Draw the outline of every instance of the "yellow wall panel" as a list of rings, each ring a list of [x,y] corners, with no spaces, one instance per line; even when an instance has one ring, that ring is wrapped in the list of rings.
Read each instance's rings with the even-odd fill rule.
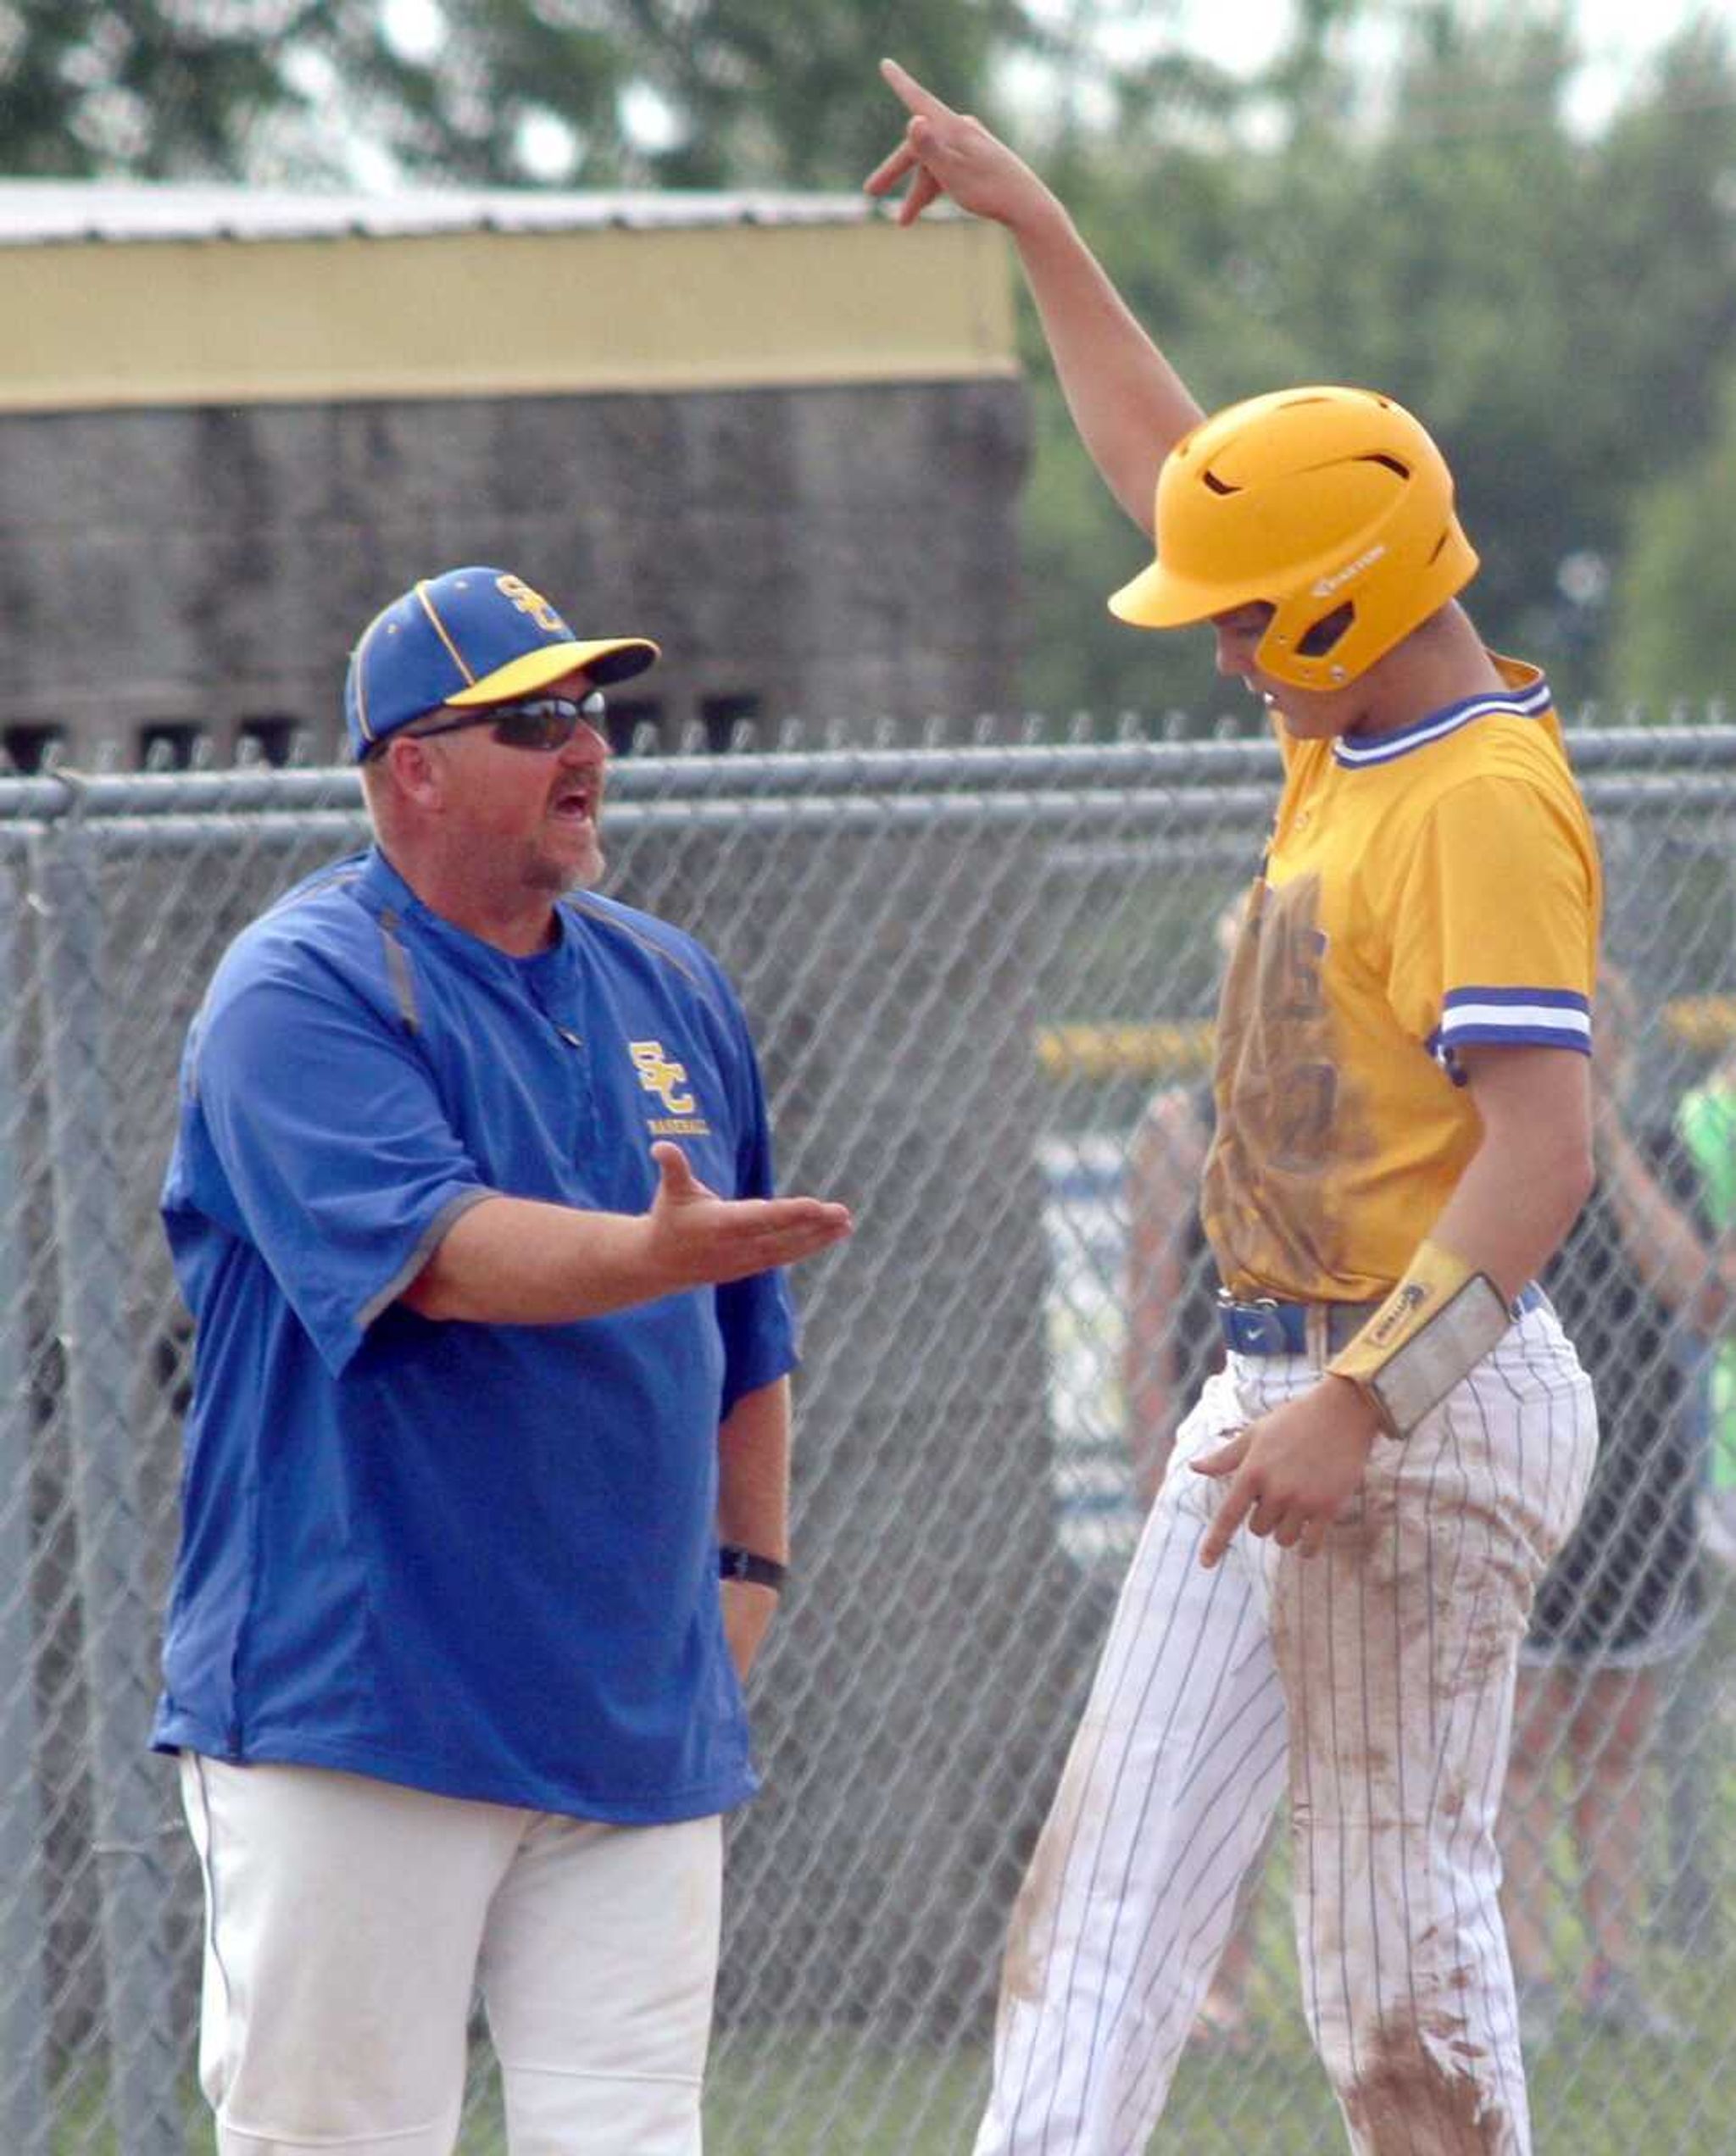
[[[1017,370],[1010,257],[999,229],[959,219],[902,231],[880,222],[274,239],[101,240],[0,247],[0,410],[35,411],[311,401],[689,390],[1011,375]]]

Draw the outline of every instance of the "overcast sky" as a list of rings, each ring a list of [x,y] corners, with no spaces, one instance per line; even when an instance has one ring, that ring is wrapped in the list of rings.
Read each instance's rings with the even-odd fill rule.
[[[1285,42],[1294,18],[1294,0],[1169,0],[1169,5],[1135,5],[1129,0],[1099,0],[1105,50],[1117,58],[1140,57],[1164,49],[1189,53],[1237,71],[1251,73],[1270,61]],[[1694,16],[1729,17],[1731,0],[1558,0],[1577,30],[1586,59],[1570,99],[1569,115],[1581,128],[1594,130],[1639,80],[1650,54]],[[388,28],[406,54],[426,58],[437,47],[444,31],[441,0],[383,0]],[[1357,41],[1376,76],[1399,44],[1404,22],[1416,13],[1422,0],[1371,0]],[[572,140],[565,125],[548,116],[528,121],[523,146],[532,169],[552,180],[564,175]],[[634,136],[648,150],[665,147],[671,136],[672,116],[643,86],[630,93],[626,118]],[[1053,105],[1056,86],[1052,75],[1026,62],[1011,67],[1004,85],[1016,104],[1027,99],[1033,110]],[[392,168],[366,142],[350,142],[348,159],[363,184],[391,185]],[[1034,13],[1077,22],[1082,0],[1027,0]],[[1461,14],[1471,20],[1480,12],[1494,21],[1507,11],[1507,0],[1461,0]],[[976,86],[935,84],[932,87],[968,105]]]
[[[1574,24],[1587,60],[1572,97],[1572,114],[1582,125],[1594,126],[1607,115],[1659,46],[1694,17],[1729,19],[1728,0],[1561,0],[1561,12]],[[1284,43],[1294,15],[1294,0],[1172,0],[1169,8],[1128,9],[1134,21],[1107,30],[1104,41],[1126,53],[1166,48],[1191,52],[1230,69],[1249,73],[1271,59]],[[1399,26],[1416,8],[1406,0],[1377,0],[1362,36],[1375,62],[1393,47]],[[1472,19],[1479,11],[1494,20],[1509,11],[1502,0],[1465,0],[1463,15]],[[1064,18],[1076,13],[1069,0],[1029,0],[1035,11]]]

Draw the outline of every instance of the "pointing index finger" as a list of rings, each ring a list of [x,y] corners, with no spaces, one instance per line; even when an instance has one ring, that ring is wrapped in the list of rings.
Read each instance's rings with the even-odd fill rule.
[[[1215,1517],[1199,1552],[1199,1563],[1208,1570],[1215,1566],[1255,1502],[1255,1491],[1238,1471]]]
[[[886,57],[878,64],[883,79],[913,114],[932,119],[954,117],[953,109],[928,90],[896,61]]]

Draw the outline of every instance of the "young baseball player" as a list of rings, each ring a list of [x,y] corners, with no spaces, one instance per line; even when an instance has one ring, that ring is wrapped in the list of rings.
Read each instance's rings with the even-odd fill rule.
[[[371,622],[352,657],[345,705],[376,843],[298,886],[239,936],[221,962],[189,1036],[163,1215],[198,1339],[177,1568],[154,1742],[181,1754],[182,1792],[208,1893],[200,2071],[225,2156],[342,2149],[448,2156],[458,2138],[472,1993],[481,1989],[501,2066],[511,2156],[695,2156],[717,1952],[722,1815],[754,1790],[741,1687],[782,1578],[793,1328],[781,1268],[849,1232],[843,1206],[774,1195],[763,1092],[743,1015],[717,963],[682,931],[580,889],[599,875],[606,756],[593,692],[652,664],[657,647],[639,637],[581,638],[519,577],[476,565],[420,582]]]
[[[867,183],[882,194],[908,178],[904,222],[943,193],[1012,234],[1082,438],[1119,499],[1155,539],[1157,559],[1110,602],[1138,625],[1211,625],[1220,666],[1266,703],[1284,754],[1283,793],[1225,982],[1203,1216],[1222,1280],[1227,1362],[1188,1415],[1128,1576],[1092,1693],[1010,1925],[982,2156],[1132,2156],[1144,2149],[1233,1916],[1238,1886],[1288,1778],[1298,1943],[1308,2020],[1361,2156],[1523,2156],[1530,2139],[1494,1843],[1519,1645],[1535,1584],[1577,1511],[1595,1447],[1591,1389],[1535,1280],[1590,1187],[1589,1017],[1600,895],[1597,854],[1542,677],[1485,649],[1456,597],[1477,566],[1436,445],[1399,406],[1362,389],[1309,387],[1254,399],[1208,419],[1131,316],[1052,194],[1006,147],[888,63],[886,77],[910,114],[904,141]]]

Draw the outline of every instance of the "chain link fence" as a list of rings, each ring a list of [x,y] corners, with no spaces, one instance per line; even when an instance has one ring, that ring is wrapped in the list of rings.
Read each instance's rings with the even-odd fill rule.
[[[854,1242],[803,1272],[794,1585],[752,1688],[765,1793],[732,1824],[725,1958],[707,2114],[713,2156],[935,2156],[966,2148],[982,2094],[1003,1920],[1078,1709],[1139,1514],[1124,1385],[1128,1147],[1155,1099],[1196,1098],[1205,1070],[1217,918],[1255,870],[1275,792],[1276,753],[1262,741],[1074,742],[622,759],[611,794],[610,888],[701,933],[738,981],[763,1048],[786,1186],[847,1197],[858,1214]],[[262,771],[0,780],[0,2148],[19,2156],[174,2156],[210,2142],[192,2082],[200,1909],[167,1763],[146,1752],[191,1347],[154,1218],[183,1031],[224,943],[286,884],[365,837],[353,774]],[[1736,1973],[1736,1711],[1727,1482],[1736,1480],[1733,1353],[1665,1300],[1639,1368],[1599,1372],[1605,1402],[1669,1403],[1668,1426],[1688,1441],[1705,1546],[1681,1558],[1695,1598],[1676,1652],[1648,1671],[1569,1673],[1568,1698],[1639,1727],[1618,1770],[1551,1725],[1544,1781],[1517,1842],[1563,2010],[1533,2034],[1539,2151],[1722,2151],[1736,2141],[1736,2045],[1723,2005]],[[1736,730],[1577,731],[1574,753],[1600,827],[1611,891],[1609,946],[1634,1003],[1622,1110],[1709,1251],[1736,1208],[1736,1079],[1724,1162],[1715,1144],[1736,1009]],[[1160,2144],[1199,2152],[1337,2150],[1343,2136],[1300,2025],[1280,1838],[1245,1918],[1247,2044],[1195,2046],[1183,2064]],[[1650,2031],[1605,2027],[1582,1993],[1612,1900],[1630,1924]],[[497,2094],[479,2043],[465,2156],[504,2156]],[[1587,1267],[1588,1292],[1659,1297],[1639,1263]],[[1199,1348],[1198,1277],[1177,1298],[1173,1375]]]

